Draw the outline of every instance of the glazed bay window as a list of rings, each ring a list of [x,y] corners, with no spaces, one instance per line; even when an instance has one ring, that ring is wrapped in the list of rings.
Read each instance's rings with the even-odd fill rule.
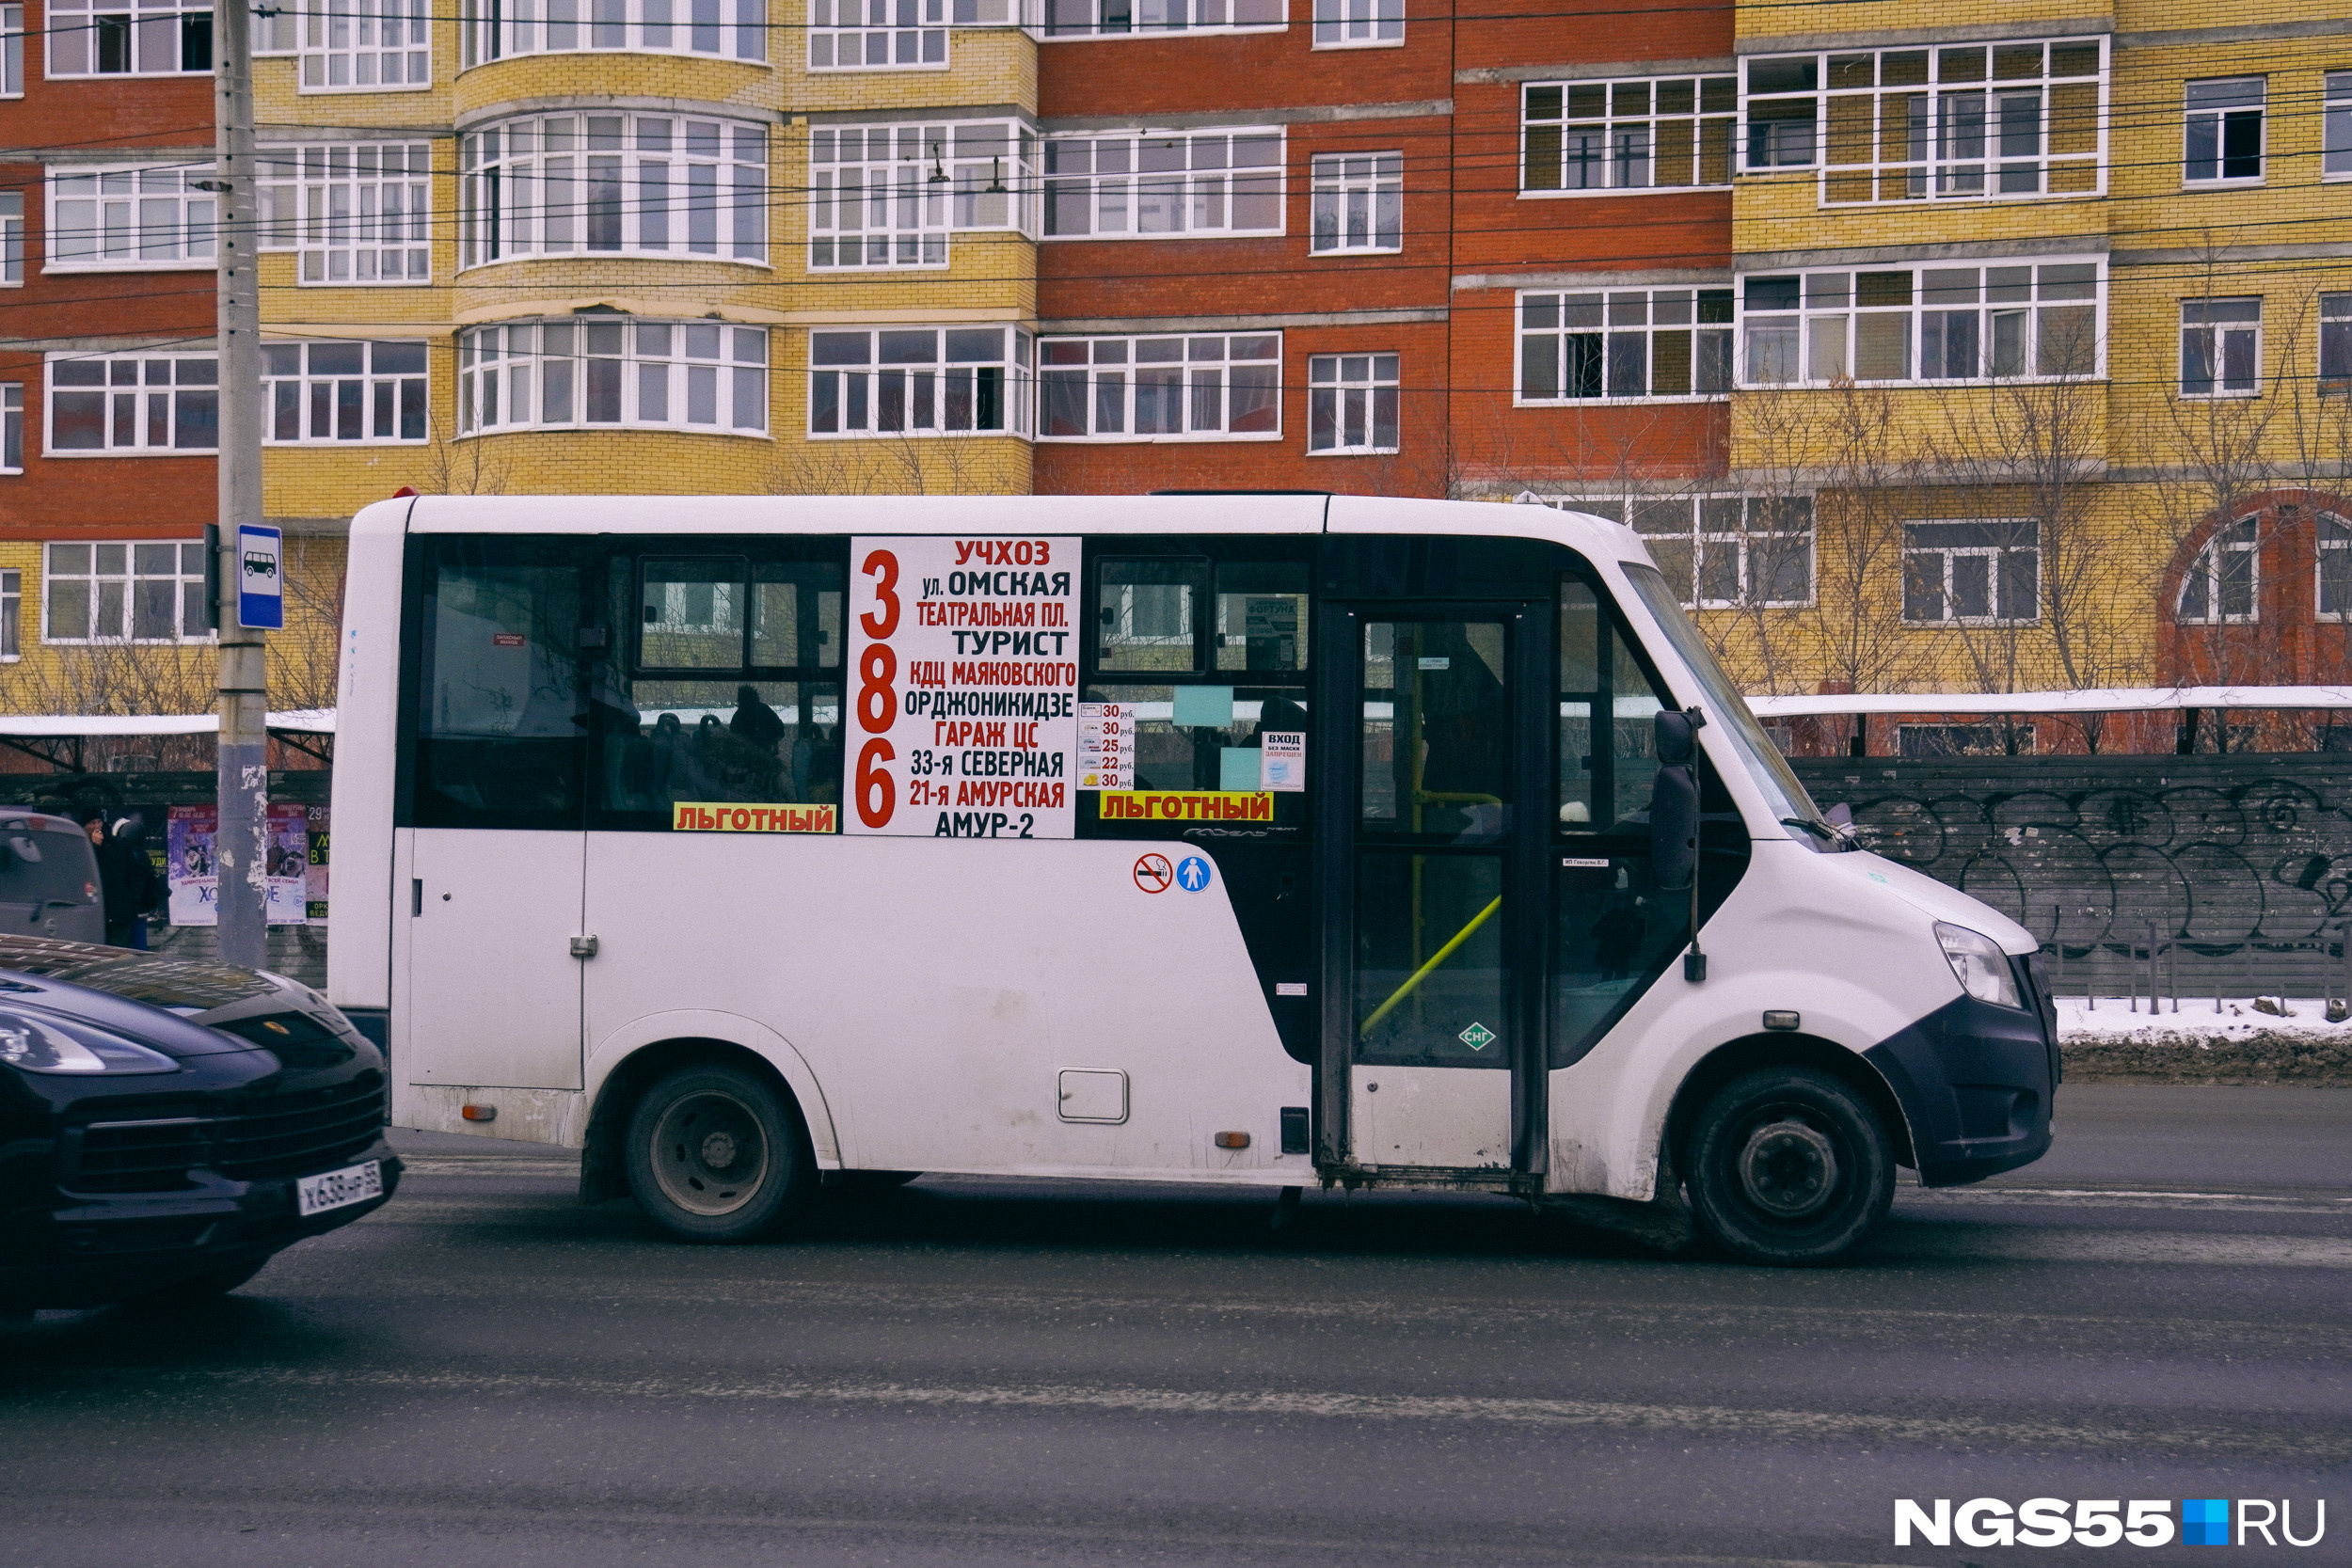
[[[1392,354],[1311,356],[1310,359],[1309,451],[1341,454],[1386,453],[1399,451],[1399,356]]]
[[[1522,192],[1539,193],[1728,185],[1731,178],[1731,151],[1736,118],[1736,77],[1726,75],[1527,85],[1522,90]]]
[[[1404,0],[1312,0],[1312,43],[1315,48],[1370,47],[1402,45],[1406,23]]]
[[[213,452],[218,445],[218,369],[214,355],[125,354],[106,356],[52,355],[46,367],[49,390],[48,436],[43,448],[48,456],[83,453],[117,455]]]
[[[1279,437],[1281,339],[1273,335],[1047,339],[1039,343],[1042,401],[1040,439],[1152,440],[1194,439],[1270,439]]]
[[[2318,556],[2316,565],[2317,613],[2321,619],[2340,621],[2352,619],[2352,522],[2335,515],[2323,512],[2317,515]]]
[[[429,281],[432,207],[430,143],[420,142],[310,144],[262,149],[260,155],[262,217],[261,248],[298,252],[298,281],[306,285],[419,284]]]
[[[1731,388],[1732,293],[1726,289],[1659,289],[1567,293],[1530,293],[1519,295],[1519,401],[1523,404],[1624,398],[1713,397],[1727,395]]]
[[[150,270],[161,267],[213,265],[216,205],[215,195],[195,188],[211,175],[209,168],[171,166],[95,170],[52,169],[49,174],[50,208],[47,236],[47,263],[50,269]]]
[[[2323,393],[2342,395],[2352,391],[2352,293],[2339,293],[2319,295],[2319,377]]]
[[[1565,501],[1564,506],[1629,524],[1641,535],[1658,567],[1685,608],[1789,608],[1809,605],[1814,599],[1814,525],[1811,497],[1765,497],[1735,495]]]
[[[809,0],[808,64],[814,70],[946,69],[947,65],[947,0]]]
[[[421,88],[431,82],[427,0],[310,0],[302,9],[298,54],[300,91],[333,92]]]
[[[24,34],[22,5],[0,5],[0,96],[16,96],[24,93]]]
[[[2265,78],[2253,76],[2190,82],[2186,84],[2184,135],[2184,182],[2191,183],[2257,182],[2264,177]]]
[[[45,8],[47,75],[53,78],[122,74],[138,75],[209,73],[214,69],[212,0],[54,0]]]
[[[2352,71],[2328,72],[2324,79],[2322,174],[2324,179],[2352,177]]]
[[[760,125],[680,116],[640,114],[562,114],[511,120],[466,134],[462,143],[461,267],[528,256],[585,253],[703,257],[765,263],[768,209],[767,130]]]
[[[810,434],[817,436],[1028,435],[1032,341],[1027,333],[1001,326],[958,328],[897,328],[810,332]]]
[[[24,469],[24,388],[21,383],[0,384],[0,473],[21,473]]]
[[[1830,384],[1839,381],[1934,383],[2033,378],[2083,378],[2099,374],[2101,282],[2097,262],[2080,261],[1992,266],[1961,265],[1753,277],[1742,279],[1744,385]]]
[[[460,435],[536,428],[640,428],[707,433],[765,435],[768,422],[767,329],[710,322],[662,322],[600,314],[469,328],[458,335],[457,426]]]
[[[276,444],[323,444],[422,442],[427,436],[427,347],[423,341],[315,341],[305,342],[269,342],[262,344],[266,441]]]
[[[1826,204],[2093,194],[2100,188],[2101,103],[2106,76],[2105,44],[2098,38],[1903,48],[1748,59],[1747,166],[1754,170],[1822,165],[1821,200]]]
[[[866,269],[946,266],[952,230],[1029,230],[1035,210],[1031,177],[1034,134],[1013,121],[818,127],[810,136],[810,265],[818,269]]]
[[[1284,26],[1286,19],[1286,0],[1042,0],[1043,34],[1048,40],[1176,32],[1231,31]]]
[[[22,576],[20,570],[0,571],[0,660],[12,661],[22,657]]]
[[[1283,133],[1277,127],[1228,133],[1120,133],[1085,136],[1055,136],[1044,142],[1045,238],[1254,234],[1279,234],[1283,230],[1282,188]]]
[[[768,0],[469,0],[462,34],[465,65],[469,67],[511,55],[581,51],[681,53],[759,61],[767,60]]]
[[[195,642],[211,641],[205,595],[205,546],[199,540],[153,542],[52,543],[45,546],[43,641],[54,643],[85,643],[96,641]]]
[[[2261,388],[2261,300],[2257,298],[2184,300],[2181,305],[2181,396],[2193,398],[2257,395]]]
[[[2183,624],[2250,623],[2258,618],[2260,520],[2249,515],[2222,529],[2202,547],[2185,570],[2176,617]]]
[[[1315,157],[1311,164],[1312,253],[1320,254],[1401,250],[1402,156],[1401,152],[1340,154]]]
[[[14,286],[24,283],[24,195],[20,192],[0,193],[0,285]]]
[[[2038,522],[2032,519],[1904,522],[1903,527],[1904,623],[1916,626],[1982,626],[2031,624],[2040,614],[2040,546]]]

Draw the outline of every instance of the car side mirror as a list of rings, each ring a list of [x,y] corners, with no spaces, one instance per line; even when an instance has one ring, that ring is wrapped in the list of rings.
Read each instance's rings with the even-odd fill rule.
[[[1698,855],[1699,791],[1693,758],[1695,725],[1693,714],[1663,709],[1654,719],[1655,752],[1661,763],[1653,778],[1650,810],[1651,865],[1654,881],[1661,891],[1679,891],[1692,886]]]

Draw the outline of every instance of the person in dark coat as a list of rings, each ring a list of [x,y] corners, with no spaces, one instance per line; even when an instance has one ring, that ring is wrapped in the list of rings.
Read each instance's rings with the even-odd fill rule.
[[[777,755],[779,743],[787,734],[787,726],[779,715],[761,699],[755,687],[749,684],[739,684],[737,692],[738,706],[727,726],[735,736],[770,757]]]
[[[91,841],[100,877],[108,945],[146,950],[146,915],[162,907],[167,895],[147,854],[134,818],[126,818],[110,832],[103,809],[92,805],[76,814]]]

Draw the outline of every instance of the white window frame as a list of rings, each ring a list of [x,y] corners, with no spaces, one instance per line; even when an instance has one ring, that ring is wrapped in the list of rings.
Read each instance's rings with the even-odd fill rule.
[[[2103,37],[2044,37],[1975,43],[1922,44],[1803,55],[1749,56],[1741,61],[1740,166],[1748,172],[1815,169],[1822,207],[1925,201],[2003,201],[2069,199],[2104,195],[2112,59]],[[2091,130],[2090,146],[2053,151],[2057,135],[2074,141],[2085,126]],[[1792,127],[1788,135],[1764,134],[1768,124]],[[2083,69],[2085,51],[2096,55],[2096,71]],[[2074,188],[2054,189],[2062,169]],[[2075,88],[2095,87],[2088,103]],[[2038,51],[2038,66],[2024,56]],[[1887,145],[1899,130],[1901,145]]]
[[[1311,255],[1323,256],[1399,252],[1402,246],[1403,154],[1400,150],[1316,154],[1311,161]]]
[[[1519,197],[1531,198],[1575,198],[1636,192],[1729,188],[1736,163],[1739,123],[1736,74],[1662,77],[1612,78],[1523,84],[1520,96]],[[1667,180],[1662,144],[1670,138],[1687,145]],[[1599,168],[1598,182],[1570,184],[1571,151],[1578,169]],[[1599,157],[1586,157],[1578,138],[1598,136]],[[1548,165],[1551,184],[1537,183]],[[1705,107],[1711,96],[1720,101],[1717,108]]]
[[[1735,330],[1731,289],[1681,287],[1658,289],[1526,290],[1515,294],[1513,309],[1513,401],[1517,407],[1587,406],[1604,403],[1717,403],[1729,397],[1733,386]],[[1690,391],[1657,393],[1661,333],[1687,335],[1689,343],[1686,372]],[[1570,339],[1595,339],[1603,390],[1588,397],[1569,393]],[[1642,392],[1609,391],[1613,377],[1637,337],[1641,341]],[[1556,392],[1547,395],[1533,391],[1531,341],[1553,344],[1552,378]],[[1706,349],[1710,340],[1722,356],[1723,386],[1718,389],[1699,390]],[[1548,312],[1555,325],[1534,325]]]
[[[1665,550],[1659,568],[1671,584],[1688,584],[1692,594],[1677,597],[1686,609],[1804,609],[1815,603],[1818,588],[1815,499],[1812,495],[1768,496],[1735,492],[1561,500],[1557,505],[1626,523],[1642,536],[1654,556]],[[1757,555],[1769,553],[1775,539],[1795,542],[1781,547],[1803,557],[1804,586],[1802,597],[1754,600]],[[1738,597],[1700,596],[1716,557],[1727,558]],[[1785,526],[1776,514],[1802,513],[1801,526]]]
[[[1401,48],[1405,41],[1405,0],[1311,0],[1312,18],[1312,48],[1317,50],[1360,48]]]
[[[2318,296],[2318,361],[2320,387],[2323,394],[2343,395],[2352,391],[2352,292],[2325,292]]]
[[[2177,387],[2180,397],[2200,400],[2258,397],[2264,389],[2262,296],[2231,296],[2181,300],[2179,377]],[[2192,335],[2201,336],[2206,342],[2207,362],[2214,373],[2202,389],[2193,389],[2189,373]],[[2226,369],[2236,339],[2244,339],[2251,369],[2243,385],[2234,385]],[[2237,313],[2217,320],[2211,316],[2217,307]],[[2250,317],[2241,313],[2250,306]]]
[[[22,97],[24,92],[24,58],[25,39],[23,6],[19,4],[0,5],[0,98]]]
[[[638,256],[769,267],[771,128],[758,122],[696,115],[614,112],[533,114],[473,127],[461,137],[459,271],[514,261],[556,256]],[[698,247],[694,220],[706,211],[711,219],[708,248]],[[617,244],[592,244],[597,227],[609,220]],[[707,197],[697,195],[697,170],[710,170]]]
[[[466,21],[461,25],[464,69],[516,55],[581,52],[665,54],[732,59],[763,66],[769,63],[768,35],[771,0],[469,0]]]
[[[1900,625],[1925,628],[2027,626],[2040,624],[2044,583],[2040,524],[2033,518],[1909,518],[1902,521]],[[1982,615],[1955,614],[1955,584],[1963,560],[1984,562],[1985,588],[1990,612]],[[1933,590],[1944,613],[1937,617],[1913,615],[1912,584],[1919,564],[1931,559],[1937,562]],[[2011,558],[2030,558],[2033,576],[2033,613],[2020,616],[2010,602]],[[1980,531],[1984,537],[1973,539],[1926,536],[1922,530]]]
[[[23,287],[24,283],[24,198],[21,191],[0,193],[0,287]]]
[[[302,8],[297,52],[297,92],[304,94],[340,94],[421,91],[432,87],[432,31],[428,0],[312,0]]]
[[[2249,187],[2264,184],[2268,166],[2267,141],[2268,121],[2266,76],[2255,74],[2193,79],[2184,83],[2182,185],[2186,188]],[[2253,173],[2228,174],[2228,136],[2233,123],[2251,115],[2256,144]],[[2210,157],[2199,158],[2199,138],[2210,137]],[[2200,88],[2208,89],[2214,100],[2201,105],[2197,102]],[[2201,163],[2210,165],[2214,172],[2202,175],[2194,172]],[[2250,83],[2250,103],[2247,89]]]
[[[1039,441],[1128,443],[1279,441],[1282,436],[1282,333],[1226,333],[1110,335],[1039,340]],[[1155,404],[1173,397],[1185,429],[1137,433],[1139,367],[1152,366]],[[1270,429],[1232,431],[1235,371],[1246,371],[1250,390],[1272,393]],[[1057,391],[1075,391],[1086,412],[1086,434],[1049,434],[1048,418]],[[1215,428],[1195,420],[1211,374],[1220,414]],[[1096,428],[1106,392],[1119,402],[1120,429]],[[1166,380],[1171,368],[1183,377],[1180,385]]]
[[[55,0],[44,9],[44,75],[52,81],[211,74],[217,43],[212,34],[214,0]],[[196,15],[205,16],[207,64],[198,69],[184,69],[188,30],[180,18]],[[119,29],[129,68],[117,72],[96,69],[105,48],[103,35]],[[149,63],[152,57],[170,61],[167,65]]]
[[[2352,519],[2324,510],[2317,512],[2315,534],[2316,557],[2314,563],[2314,607],[2316,619],[2327,622],[2352,621]]]
[[[259,249],[297,252],[296,282],[303,287],[413,287],[430,284],[433,198],[430,142],[304,143],[264,147],[259,152],[262,218]]]
[[[808,0],[807,63],[811,72],[949,70],[948,0]]]
[[[681,321],[598,313],[492,324],[460,329],[457,341],[457,434],[460,437],[536,429],[580,430],[642,429],[769,439],[771,330],[724,322]],[[590,400],[609,374],[616,418],[590,419]],[[712,420],[693,419],[696,403],[707,392]],[[658,385],[663,412],[649,416],[645,404]],[[529,415],[510,417],[519,396],[529,401]],[[666,353],[647,333],[649,328],[667,337]],[[552,401],[563,410],[553,418],[546,411]]]
[[[946,267],[954,230],[1033,233],[1037,208],[1034,132],[1017,120],[820,125],[808,135],[808,267],[822,272],[887,271]]]
[[[192,189],[197,182],[212,178],[211,166],[112,166],[87,167],[53,166],[46,171],[47,216],[43,272],[109,272],[214,269],[214,226],[218,207],[214,194]],[[61,255],[61,241],[121,246],[119,254]],[[167,229],[157,222],[167,202],[174,213]]]
[[[1742,389],[1776,386],[1828,386],[1847,375],[1867,385],[1938,387],[2099,379],[2105,375],[2106,273],[2104,257],[2037,259],[1966,257],[1828,272],[1746,275],[1739,280],[1737,386]],[[1885,328],[1865,325],[1865,318],[1903,315],[1903,375],[1861,377],[1863,349],[1884,347]],[[1922,376],[1924,346],[1932,336],[1947,367],[1961,351],[1952,317],[1974,317],[1976,376]],[[1882,306],[1883,279],[1908,273],[1907,303]],[[1783,284],[1796,304],[1758,304],[1759,295]],[[2070,346],[2083,341],[2086,331],[2091,351],[2090,366],[2074,366]],[[1796,373],[1785,377],[1766,372],[1785,348]],[[1976,276],[1972,304],[1957,281],[1970,272]],[[2047,356],[2059,355],[2058,371],[2047,368]]]
[[[2352,71],[2327,72],[2324,78],[2322,182],[2352,181]]]
[[[45,357],[43,456],[63,459],[211,456],[217,452],[218,388],[217,356],[211,353],[192,354],[167,351],[105,354],[51,353]],[[103,445],[64,449],[57,439],[56,405],[60,395],[101,393]],[[185,420],[202,407],[205,396],[210,395],[215,440],[211,446],[175,445]],[[103,385],[60,385],[60,365],[103,367]],[[127,429],[132,439],[118,445],[114,438]],[[160,427],[163,439],[151,442]],[[87,370],[65,372],[87,375]]]
[[[1390,454],[1401,451],[1401,356],[1394,352],[1316,355],[1310,356],[1308,449],[1310,456],[1339,456]],[[1382,439],[1384,422],[1389,439]]]
[[[1027,27],[1041,42],[1063,42],[1104,39],[1279,31],[1287,28],[1289,0],[1023,0]]]
[[[430,438],[430,348],[424,340],[310,340],[265,341],[262,346],[262,437],[264,445],[326,447],[422,445]],[[345,407],[352,409],[355,435],[343,436]],[[344,368],[335,361],[355,357],[356,368]]]
[[[2248,515],[2216,531],[2195,554],[2185,572],[2174,615],[2177,626],[2256,625],[2260,619],[2262,584],[2260,515]],[[2247,610],[2239,615],[2221,609],[2225,580],[2218,562],[2224,557],[2244,558]],[[2202,583],[2207,612],[2194,615],[2188,611],[2187,603],[2192,583]]]
[[[22,382],[0,383],[0,474],[22,474],[24,470],[24,389]]]
[[[807,434],[812,440],[1031,436],[1032,432],[1034,339],[1022,328],[976,325],[964,326],[811,327],[809,335]],[[984,372],[997,371],[998,424],[978,424]],[[981,338],[993,336],[993,350],[983,347]],[[862,340],[862,359],[850,356]]]
[[[1122,130],[1045,137],[1041,240],[1141,240],[1278,236],[1285,233],[1287,138],[1282,126],[1254,126],[1189,131]],[[1057,226],[1071,203],[1084,200],[1089,227],[1064,230]],[[1243,227],[1231,220],[1246,199],[1256,214],[1271,214],[1271,225]],[[1148,206],[1160,226],[1144,230]]]
[[[200,541],[170,540],[105,541],[49,541],[43,549],[41,633],[43,644],[65,646],[117,645],[196,645],[213,642],[217,635],[208,626],[191,635],[188,626],[206,619],[204,546]],[[174,631],[167,637],[135,636],[140,584],[170,584]],[[94,635],[69,637],[56,636],[55,600],[61,586],[73,583],[87,584],[84,594],[85,615]],[[112,636],[94,626],[104,610],[107,587],[116,587],[119,597]],[[151,559],[142,571],[141,555],[169,548],[172,570],[162,572]],[[81,570],[71,569],[71,551],[87,551]],[[121,550],[119,570],[108,570],[108,551]],[[60,552],[68,552],[68,567],[59,566]]]
[[[299,53],[301,10],[294,0],[285,1],[266,15],[257,11],[252,14],[251,53],[257,57],[292,56]]]
[[[12,663],[19,661],[22,654],[23,602],[22,575],[20,569],[0,570],[0,662]]]

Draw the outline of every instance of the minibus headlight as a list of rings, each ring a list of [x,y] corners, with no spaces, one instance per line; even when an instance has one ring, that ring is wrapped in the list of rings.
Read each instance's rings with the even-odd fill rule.
[[[168,1056],[99,1030],[83,1027],[72,1029],[20,1012],[0,1011],[0,1063],[35,1073],[59,1075],[158,1074],[178,1071],[178,1063]]]
[[[1975,930],[1937,922],[1933,930],[1958,980],[1967,993],[1982,1001],[2011,1007],[2023,1006],[2009,958],[1996,942]]]

